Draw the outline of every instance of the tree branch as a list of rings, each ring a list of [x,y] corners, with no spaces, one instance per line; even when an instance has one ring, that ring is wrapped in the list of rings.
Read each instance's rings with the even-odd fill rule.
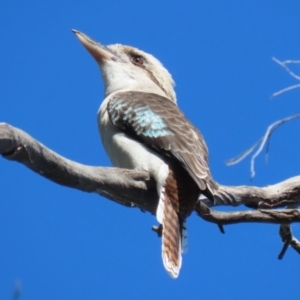
[[[262,152],[263,148],[267,145],[270,140],[271,136],[274,132],[276,130],[282,125],[285,123],[297,118],[300,118],[300,113],[295,114],[297,115],[293,115],[277,121],[268,126],[268,127],[264,135],[253,145],[248,149],[242,153],[235,157],[227,161],[226,160],[226,165],[229,166],[233,165],[238,163],[244,159],[257,148],[256,152],[252,155],[250,165],[250,170],[251,176],[250,174],[251,179],[253,179],[255,175],[255,160],[258,155]]]
[[[21,130],[4,123],[0,123],[0,153],[4,158],[22,163],[30,169],[42,176],[61,185],[77,189],[83,191],[96,193],[127,207],[137,207],[145,211],[155,214],[158,198],[155,181],[151,178],[147,172],[139,170],[130,170],[117,168],[97,167],[83,165],[65,158],[52,151]],[[287,229],[288,224],[295,222],[300,222],[300,209],[270,210],[276,208],[286,206],[298,207],[300,200],[300,175],[274,185],[261,188],[252,186],[228,186],[220,185],[215,197],[215,206],[223,205],[232,206],[244,205],[258,210],[234,212],[218,212],[209,208],[212,204],[208,199],[204,199],[197,204],[195,210],[202,219],[217,224],[223,233],[223,225],[235,224],[243,222],[252,222],[281,224],[285,229],[286,234],[280,234],[285,245],[279,257],[282,258],[286,249],[290,245],[300,253],[300,244]],[[160,228],[153,228],[153,230],[160,234]]]
[[[274,224],[287,223],[300,222],[300,210],[294,209],[274,210],[270,210],[262,209],[250,211],[226,212],[222,212],[216,211],[211,209],[202,202],[199,202],[195,210],[198,215],[205,220],[219,225],[230,225],[240,223],[269,223]],[[283,241],[287,240],[285,238]]]
[[[59,155],[46,147],[21,130],[4,123],[0,123],[0,153],[4,158],[22,163],[30,169],[42,176],[61,185],[77,189],[86,192],[97,193],[114,201],[126,206],[131,207],[137,206],[143,210],[155,213],[157,202],[156,186],[154,181],[147,172],[114,168],[86,166],[65,158]]]
[[[273,60],[282,67],[286,70],[289,75],[298,81],[300,81],[300,76],[296,74],[289,69],[287,65],[290,64],[299,64],[300,62],[299,60],[291,60],[281,61],[274,57],[272,57],[272,61]],[[297,85],[290,86],[272,94],[271,98],[278,96],[286,92],[300,87],[300,84],[295,84]]]
[[[97,193],[114,201],[130,207],[136,207],[154,214],[157,206],[157,200],[156,185],[154,181],[147,172],[140,170],[131,170],[115,168],[86,166],[65,158],[52,151],[21,130],[0,122],[0,153],[5,158],[9,160],[13,160],[23,164],[40,175],[61,185],[77,189],[83,191]],[[276,208],[291,205],[298,205],[300,202],[300,176],[296,176],[274,185],[261,188],[252,186],[227,186],[219,185],[219,189],[215,196],[215,206],[223,205],[234,206],[245,205],[252,208]],[[207,199],[202,200],[206,205],[210,206],[213,204]]]
[[[262,137],[252,146],[242,153],[233,158],[226,161],[226,166],[230,166],[238,163],[244,159],[257,148],[256,152],[252,155],[250,165],[251,180],[255,175],[255,160],[257,156],[261,153],[265,146],[269,143],[271,136],[274,132],[276,130],[283,124],[297,118],[300,118],[300,113],[297,114],[281,119],[271,124],[267,129],[263,137]],[[287,65],[290,64],[299,64],[300,62],[299,60],[293,60],[279,61],[277,58],[273,57],[273,60],[287,71],[289,75],[296,79],[298,81],[300,81],[300,77],[289,69]],[[271,97],[272,98],[294,89],[300,88],[300,84],[295,84],[297,85],[290,86],[279,91],[274,93]],[[268,148],[265,154],[268,154]]]

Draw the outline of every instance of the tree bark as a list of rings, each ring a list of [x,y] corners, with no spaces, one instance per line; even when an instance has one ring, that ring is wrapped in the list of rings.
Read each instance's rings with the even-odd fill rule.
[[[155,181],[144,171],[102,167],[86,166],[63,157],[52,151],[23,131],[4,123],[0,123],[0,153],[5,159],[16,161],[23,164],[30,169],[42,176],[61,185],[77,189],[83,191],[96,193],[120,204],[130,207],[136,207],[142,210],[155,214],[158,198]],[[279,183],[265,187],[245,186],[226,186],[219,184],[219,188],[215,196],[214,206],[207,198],[200,201],[195,209],[198,215],[205,220],[217,224],[223,231],[223,225],[251,222],[281,224],[281,237],[286,247],[291,246],[300,253],[299,242],[293,237],[288,224],[295,222],[300,222],[300,211],[294,208],[275,210],[273,208],[286,207],[297,207],[300,202],[300,176],[296,176]],[[221,205],[234,206],[244,205],[256,209],[237,212],[218,212],[208,207]],[[283,257],[284,248],[281,253]]]

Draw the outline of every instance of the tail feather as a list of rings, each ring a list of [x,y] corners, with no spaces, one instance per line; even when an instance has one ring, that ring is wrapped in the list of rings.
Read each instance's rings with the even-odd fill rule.
[[[178,214],[172,204],[168,197],[165,197],[164,202],[164,211],[162,223],[163,227],[162,236],[162,256],[164,265],[167,271],[171,277],[176,278],[178,277],[182,262],[182,256],[181,258],[182,248],[182,235],[181,231],[182,227],[179,219]]]
[[[185,220],[192,212],[199,196],[200,191],[198,185],[192,180],[181,166],[169,164],[168,175],[163,183],[162,182],[158,185],[159,201],[156,213],[157,220],[162,226],[162,257],[165,268],[171,277],[177,278],[182,264],[182,252],[187,251],[187,233]]]

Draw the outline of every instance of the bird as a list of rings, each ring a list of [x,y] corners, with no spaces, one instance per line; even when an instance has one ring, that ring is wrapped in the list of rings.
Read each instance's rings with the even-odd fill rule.
[[[218,187],[211,174],[209,167],[208,149],[201,133],[186,117],[178,107],[172,76],[159,60],[150,54],[131,46],[116,44],[106,46],[96,41],[80,31],[72,29],[75,35],[96,61],[100,69],[104,83],[105,97],[98,111],[97,118],[100,135],[105,150],[114,166],[122,168],[144,170],[155,180],[158,197],[158,203],[156,213],[157,220],[160,224],[162,240],[162,258],[165,269],[173,279],[178,277],[182,263],[182,254],[187,248],[186,219],[193,211],[201,196],[214,202],[214,195]]]

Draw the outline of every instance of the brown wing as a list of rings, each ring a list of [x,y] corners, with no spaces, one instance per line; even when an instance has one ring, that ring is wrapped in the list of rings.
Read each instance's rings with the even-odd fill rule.
[[[210,199],[212,199],[216,185],[212,179],[208,164],[208,151],[202,135],[184,115],[175,103],[168,99],[155,94],[140,92],[121,92],[112,97],[108,105],[108,110],[111,122],[116,126],[122,129],[135,138],[150,147],[155,149],[163,155],[175,158],[187,171],[203,192],[207,192]]]

